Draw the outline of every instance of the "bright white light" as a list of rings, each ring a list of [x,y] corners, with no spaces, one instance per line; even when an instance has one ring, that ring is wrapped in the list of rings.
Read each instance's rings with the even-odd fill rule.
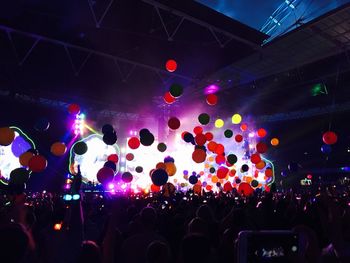
[[[252,138],[255,137],[255,133],[254,132],[250,132],[248,136],[250,137],[248,138]]]
[[[81,172],[83,177],[84,181],[88,181],[97,182],[96,176],[99,169],[103,167],[105,162],[107,161],[107,157],[112,154],[117,154],[119,157],[119,149],[116,145],[112,146],[105,144],[102,139],[102,136],[94,134],[82,139],[88,145],[88,151],[83,155],[74,155],[74,165],[80,165]],[[117,163],[117,172],[119,167]]]

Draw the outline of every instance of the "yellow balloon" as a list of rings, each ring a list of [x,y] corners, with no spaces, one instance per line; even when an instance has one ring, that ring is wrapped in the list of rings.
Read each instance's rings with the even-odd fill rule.
[[[217,119],[215,122],[215,126],[216,128],[220,128],[224,126],[224,121],[221,119]]]
[[[242,120],[242,118],[240,114],[234,114],[232,117],[232,123],[235,124],[239,124]]]
[[[278,146],[279,144],[279,139],[277,138],[272,138],[271,141],[271,145],[274,146]]]

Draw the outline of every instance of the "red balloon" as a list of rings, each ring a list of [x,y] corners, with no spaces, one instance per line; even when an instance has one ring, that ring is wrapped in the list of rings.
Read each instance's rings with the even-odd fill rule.
[[[207,146],[208,150],[212,151],[210,152],[215,152],[215,151],[217,147],[217,143],[213,141],[210,141]]]
[[[113,163],[118,163],[119,159],[117,154],[112,154],[108,156],[107,160],[110,161],[115,162]]]
[[[231,183],[230,182],[226,182],[224,185],[223,189],[225,192],[229,192],[232,191],[233,188]]]
[[[337,141],[337,137],[336,133],[335,133],[331,131],[328,131],[324,133],[322,138],[324,143],[328,145],[332,145],[336,143]]]
[[[257,153],[255,153],[251,155],[251,162],[254,164],[256,164],[260,162],[261,160],[261,158],[259,154]]]
[[[205,135],[201,133],[202,134],[197,134],[195,137],[195,141],[197,145],[202,146],[206,143],[206,137]]]
[[[159,192],[160,190],[160,186],[159,186],[152,184],[151,187],[151,191],[154,192]]]
[[[171,92],[166,92],[164,96],[163,97],[164,101],[168,104],[170,104],[174,103],[176,99],[169,93]]]
[[[126,156],[126,160],[131,161],[134,159],[134,155],[132,153],[128,153]]]
[[[105,184],[113,180],[114,174],[114,170],[108,167],[103,167],[98,171],[97,175],[97,179],[101,184]]]
[[[216,148],[215,149],[215,153],[219,155],[222,155],[224,153],[225,149],[223,145],[221,144],[217,144]]]
[[[211,141],[214,137],[212,133],[211,132],[207,132],[206,134],[205,132],[205,136],[207,141]]]
[[[248,127],[246,123],[243,123],[243,125],[242,123],[240,127],[241,131],[246,131]]]
[[[206,152],[204,150],[200,149],[197,149],[193,152],[192,157],[193,161],[197,163],[203,163],[205,161],[206,157]]]
[[[75,103],[71,104],[68,106],[68,112],[73,115],[79,114],[80,112],[80,106],[77,104],[73,104]]]
[[[258,142],[260,143],[257,143],[256,148],[257,152],[262,154],[266,152],[268,148],[266,144],[262,142]]]
[[[179,119],[175,117],[171,117],[168,121],[168,127],[173,130],[175,130],[179,128],[181,124],[180,125],[180,121]]]
[[[199,126],[196,126],[193,130],[193,131],[197,136],[197,134],[201,134],[203,132],[203,128]]]
[[[140,145],[140,140],[136,137],[131,137],[128,141],[128,146],[132,149],[137,149]]]
[[[34,172],[41,172],[45,170],[47,166],[47,161],[45,157],[41,155],[35,155],[29,160],[28,165],[29,169]]]
[[[216,156],[215,161],[216,163],[220,165],[225,163],[226,161],[225,156],[220,154]]]
[[[239,193],[245,196],[249,196],[253,194],[254,192],[253,188],[248,183],[242,182],[241,184],[240,182],[238,189],[238,193]]]
[[[239,143],[243,141],[243,136],[239,134],[238,133],[235,137],[235,141]]]
[[[207,104],[211,106],[216,105],[218,101],[218,97],[214,94],[209,94],[208,96],[207,94],[206,100]]]
[[[166,66],[167,71],[172,72],[174,72],[177,68],[177,62],[175,60],[171,59],[167,61],[165,66]]]
[[[222,166],[218,168],[217,173],[217,177],[220,179],[225,179],[229,171],[229,169],[223,166]]]
[[[257,133],[258,137],[262,138],[266,136],[267,135],[267,131],[263,128],[259,128],[261,129],[258,129]]]

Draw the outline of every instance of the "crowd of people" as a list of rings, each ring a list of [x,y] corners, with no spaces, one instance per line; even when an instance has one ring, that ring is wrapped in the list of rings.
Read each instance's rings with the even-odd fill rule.
[[[297,234],[300,246],[298,256],[289,262],[350,262],[350,205],[349,192],[345,189],[340,190],[335,187],[330,187],[311,192],[282,191],[260,192],[248,197],[243,196],[233,191],[229,193],[221,193],[203,192],[199,195],[189,191],[185,193],[179,192],[166,196],[161,193],[137,194],[110,193],[97,191],[86,192],[76,189],[80,197],[67,201],[62,194],[43,192],[39,193],[4,191],[1,195],[0,236],[0,262],[59,262],[110,263],[114,262],[127,263],[141,262],[145,263],[230,262],[237,262],[237,244],[240,232],[247,230],[290,230]],[[260,262],[287,262],[283,261],[266,259]]]

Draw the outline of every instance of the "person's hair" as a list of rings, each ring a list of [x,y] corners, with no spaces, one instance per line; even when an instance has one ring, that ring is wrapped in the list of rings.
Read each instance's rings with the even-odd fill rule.
[[[152,207],[146,207],[142,209],[140,213],[141,219],[142,224],[147,228],[153,228],[156,222],[157,217],[156,210]]]
[[[156,240],[158,241],[154,241],[148,246],[147,251],[146,258],[147,256],[147,262],[150,263],[164,263],[169,262],[170,256],[170,251],[168,246],[166,243]]]
[[[206,235],[208,230],[206,222],[201,218],[197,217],[196,217],[192,219],[188,225],[188,232],[191,233],[196,233]]]
[[[100,263],[101,261],[101,252],[99,246],[93,241],[87,240],[89,241],[83,241],[81,248],[80,253],[78,260],[78,263]]]
[[[28,250],[29,244],[29,238],[27,233],[22,225],[18,224],[9,224],[0,228],[0,253],[2,262],[10,263],[14,263],[21,262],[24,258]]]

